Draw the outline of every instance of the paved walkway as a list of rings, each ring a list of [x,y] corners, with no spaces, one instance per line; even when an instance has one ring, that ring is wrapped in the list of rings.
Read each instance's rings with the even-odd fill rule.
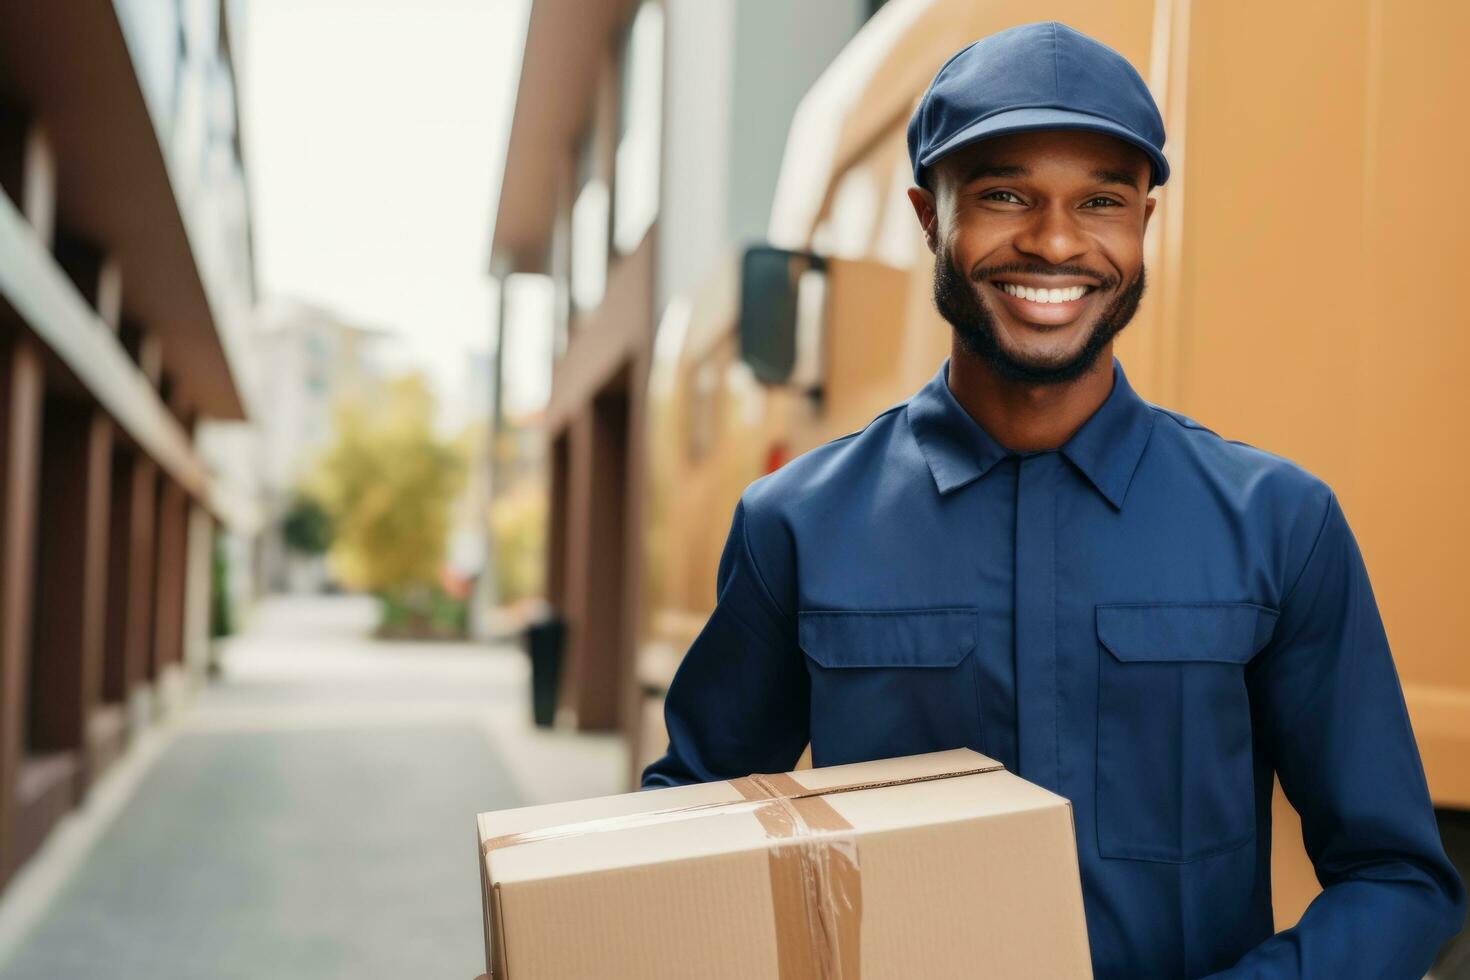
[[[528,723],[526,667],[519,650],[468,645],[381,643],[367,638],[373,607],[359,598],[274,599],[260,606],[251,631],[225,648],[225,677],[201,692],[182,717],[114,773],[21,875],[0,904],[0,980],[27,978],[451,978],[468,980],[484,970],[472,814],[481,810],[622,791],[623,759],[617,740],[537,732]]]

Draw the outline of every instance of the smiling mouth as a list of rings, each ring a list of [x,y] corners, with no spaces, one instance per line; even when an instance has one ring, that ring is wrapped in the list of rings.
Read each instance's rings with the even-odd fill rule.
[[[1003,304],[1015,318],[1029,324],[1045,326],[1059,326],[1069,324],[1079,316],[1090,301],[1090,297],[1098,291],[1097,286],[1081,284],[1052,288],[1039,288],[992,280],[985,281],[1002,298]]]
[[[997,286],[1008,295],[1038,303],[1056,303],[1069,302],[1081,298],[1094,287],[1082,285],[1050,289],[1028,287],[998,281]]]

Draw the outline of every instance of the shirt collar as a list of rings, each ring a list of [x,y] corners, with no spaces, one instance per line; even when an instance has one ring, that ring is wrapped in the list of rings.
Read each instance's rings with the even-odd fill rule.
[[[1155,415],[1129,384],[1119,360],[1113,357],[1113,386],[1106,400],[1059,450],[1115,508],[1121,508],[1132,477],[1149,438]],[[935,376],[909,400],[906,411],[912,431],[941,494],[947,494],[985,475],[997,462],[1010,455],[1021,455],[1005,448],[980,426],[955,399],[946,381],[950,358],[946,358]]]

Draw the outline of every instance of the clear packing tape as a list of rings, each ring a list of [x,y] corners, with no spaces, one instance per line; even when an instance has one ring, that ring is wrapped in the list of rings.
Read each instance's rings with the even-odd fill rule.
[[[481,871],[484,896],[496,921],[501,921],[499,888],[491,884],[487,870],[491,853],[504,848],[585,835],[668,824],[714,814],[751,813],[762,825],[770,844],[768,853],[779,975],[780,980],[860,980],[862,901],[861,873],[854,827],[825,799],[832,795],[983,773],[1004,768],[994,764],[889,780],[872,780],[823,788],[805,788],[790,774],[758,774],[727,781],[741,795],[741,800],[710,802],[571,823],[487,839],[481,845]],[[496,943],[486,936],[493,980],[512,980],[507,969],[503,931]]]

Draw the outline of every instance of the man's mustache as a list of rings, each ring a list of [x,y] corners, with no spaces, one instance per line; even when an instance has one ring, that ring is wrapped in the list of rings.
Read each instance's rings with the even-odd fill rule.
[[[1108,290],[1116,287],[1120,281],[1118,277],[1107,275],[1079,265],[1066,265],[1046,266],[1024,263],[1012,263],[986,267],[977,267],[971,270],[970,279],[974,282],[979,282],[1005,275],[1021,275],[1085,277],[1095,281],[1100,289]]]

